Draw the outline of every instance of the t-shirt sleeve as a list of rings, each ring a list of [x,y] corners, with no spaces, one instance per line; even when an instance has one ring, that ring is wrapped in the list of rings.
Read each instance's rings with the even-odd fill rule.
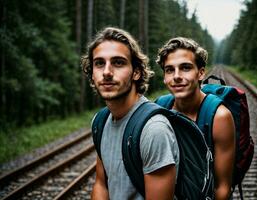
[[[144,174],[150,173],[167,165],[176,164],[176,168],[179,161],[179,150],[177,142],[174,131],[169,122],[167,118],[162,115],[156,115],[150,118],[143,129],[140,140],[140,151],[143,164],[143,170]]]

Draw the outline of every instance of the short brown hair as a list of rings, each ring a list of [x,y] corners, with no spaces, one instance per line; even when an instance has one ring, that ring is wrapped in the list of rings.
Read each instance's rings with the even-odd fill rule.
[[[168,55],[178,49],[184,49],[189,50],[193,52],[195,56],[195,61],[198,68],[199,69],[206,66],[208,57],[208,52],[195,41],[189,38],[181,37],[177,37],[169,40],[163,47],[159,49],[158,54],[157,60],[156,61],[162,68],[163,70],[165,60],[166,60]]]

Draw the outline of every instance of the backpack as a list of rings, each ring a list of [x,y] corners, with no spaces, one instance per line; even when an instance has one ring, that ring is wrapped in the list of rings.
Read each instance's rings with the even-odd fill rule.
[[[178,174],[175,192],[177,199],[199,200],[204,199],[214,199],[214,187],[213,164],[212,155],[205,141],[203,134],[194,122],[185,116],[175,111],[171,111],[160,106],[154,103],[146,102],[141,104],[132,115],[127,124],[124,132],[122,144],[122,155],[125,168],[132,183],[138,191],[143,197],[145,196],[144,183],[144,176],[142,168],[142,161],[140,155],[140,136],[144,126],[151,117],[157,114],[161,114],[167,117],[173,128],[177,139],[180,153],[179,173]],[[94,144],[99,157],[101,160],[101,150],[100,150],[102,134],[105,123],[110,113],[110,112],[106,106],[98,112],[95,117],[92,124],[92,132]]]
[[[205,135],[206,141],[213,153],[212,128],[214,116],[219,105],[223,104],[231,111],[235,123],[236,131],[236,155],[233,176],[232,186],[234,191],[236,185],[238,185],[240,196],[243,200],[242,186],[242,182],[245,175],[251,164],[254,152],[254,145],[249,129],[249,114],[246,96],[244,92],[240,88],[225,85],[225,81],[211,74],[203,83],[203,87],[200,89],[207,95],[202,104],[198,116],[197,124],[202,131]],[[170,94],[159,97],[155,102],[164,107],[169,109],[173,104],[174,100],[174,96]],[[221,84],[208,84],[210,79],[214,79],[220,81]]]

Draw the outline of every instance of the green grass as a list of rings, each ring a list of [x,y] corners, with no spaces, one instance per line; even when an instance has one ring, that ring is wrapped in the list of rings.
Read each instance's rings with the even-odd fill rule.
[[[31,151],[34,149],[42,146],[59,138],[61,138],[83,127],[90,127],[91,120],[96,111],[96,110],[92,111],[88,111],[76,116],[72,116],[64,120],[59,119],[54,120],[38,125],[34,125],[30,127],[22,128],[14,130],[8,131],[8,133],[0,132],[0,163],[3,163],[13,159],[18,156]]]
[[[249,81],[252,84],[256,87],[257,87],[257,77],[256,79],[257,70],[245,70],[241,68],[237,67],[229,67],[230,70],[234,72],[239,76],[245,80]]]

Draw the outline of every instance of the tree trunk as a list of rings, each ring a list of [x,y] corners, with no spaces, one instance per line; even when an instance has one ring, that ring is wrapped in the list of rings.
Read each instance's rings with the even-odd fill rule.
[[[88,13],[87,18],[87,42],[89,42],[90,41],[93,34],[92,26],[93,24],[93,8],[94,0],[88,0],[88,10],[87,15]]]
[[[91,41],[93,33],[93,22],[94,6],[94,0],[88,0],[88,4],[87,17],[87,43],[89,43]],[[91,86],[90,88],[88,81],[86,87],[86,91],[85,95],[87,98],[88,105],[87,106],[88,108],[92,108],[91,106],[94,101],[94,95],[93,97]]]
[[[139,0],[139,40],[141,45],[145,52],[146,53],[148,53],[148,0]]]
[[[77,53],[80,57],[81,53],[81,19],[81,12],[82,4],[81,0],[76,0],[76,33]],[[84,75],[82,69],[81,71],[81,75],[80,92],[80,97],[79,110],[81,113],[84,109],[85,99],[85,94],[84,96],[85,90],[85,80]]]
[[[5,120],[7,114],[6,111],[6,100],[5,83],[5,78],[6,80],[5,73],[5,47],[3,46],[0,50],[1,57],[0,60],[1,58],[0,74],[1,72],[0,76],[1,86],[0,90],[1,96],[0,102],[1,106],[0,113],[2,117],[2,120]],[[5,23],[6,17],[6,7],[4,4],[2,10],[3,11],[1,15],[1,23],[3,26],[3,34],[6,34],[6,21]],[[1,122],[4,123],[4,122],[5,121]]]
[[[81,0],[76,0],[76,34],[77,52],[80,56],[81,52],[81,6],[82,8],[81,2],[82,4]]]
[[[120,28],[124,28],[125,18],[125,12],[126,4],[126,0],[121,0],[120,5]]]

